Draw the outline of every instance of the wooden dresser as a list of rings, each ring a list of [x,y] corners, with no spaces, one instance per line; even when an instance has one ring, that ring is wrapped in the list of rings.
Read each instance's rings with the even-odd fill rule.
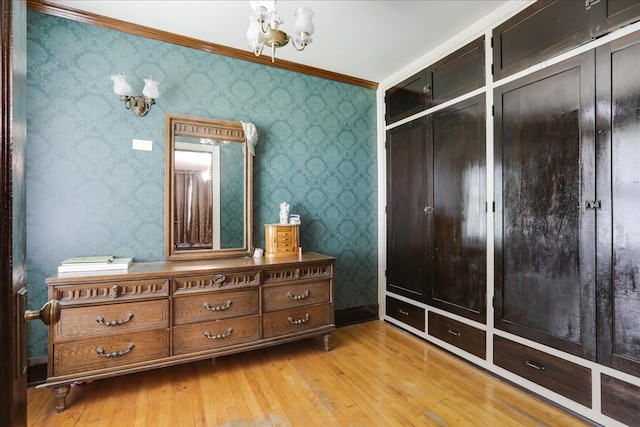
[[[71,384],[226,355],[319,335],[324,335],[324,349],[328,352],[331,332],[335,330],[334,313],[334,258],[316,253],[307,253],[302,256],[276,257],[170,262],[135,263],[126,271],[57,274],[47,279],[49,299],[58,299],[62,306],[60,322],[49,327],[48,358],[48,379],[41,387],[52,387],[58,413],[64,410]]]

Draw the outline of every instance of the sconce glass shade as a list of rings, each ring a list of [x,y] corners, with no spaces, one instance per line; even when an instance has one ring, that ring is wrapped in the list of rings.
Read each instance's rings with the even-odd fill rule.
[[[258,36],[261,31],[261,23],[253,17],[251,17],[249,26],[246,33],[246,36],[249,42],[249,45],[252,50],[255,51],[260,48],[260,41],[258,40]]]
[[[312,10],[306,7],[299,7],[295,13],[296,19],[293,32],[296,37],[299,37],[302,33],[306,33],[309,37],[313,34],[315,29],[312,20],[313,14],[314,14]],[[311,39],[306,43],[310,43]]]
[[[158,86],[159,82],[152,80],[150,75],[149,79],[143,79],[145,83],[145,85],[142,92],[144,96],[151,99],[155,99],[159,98],[159,93]]]
[[[251,9],[255,11],[260,8],[264,8],[267,13],[270,13],[275,11],[276,7],[276,2],[273,0],[259,0],[255,1],[251,0],[252,1],[249,1]]]
[[[116,94],[120,96],[127,96],[131,95],[132,90],[126,79],[126,76],[123,72],[122,74],[110,76],[114,83],[114,87],[113,89]]]

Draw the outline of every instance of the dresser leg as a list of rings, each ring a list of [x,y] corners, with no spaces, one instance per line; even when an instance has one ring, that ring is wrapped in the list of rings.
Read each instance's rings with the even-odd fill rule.
[[[330,351],[331,347],[330,345],[331,335],[330,333],[323,335],[324,341],[325,352],[326,351]]]
[[[56,406],[57,413],[64,411],[66,404],[66,398],[70,390],[70,384],[56,387],[53,388],[53,394]]]

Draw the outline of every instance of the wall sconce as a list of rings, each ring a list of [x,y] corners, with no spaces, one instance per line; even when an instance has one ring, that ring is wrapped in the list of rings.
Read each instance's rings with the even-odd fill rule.
[[[114,91],[125,104],[125,109],[131,109],[136,115],[141,117],[146,115],[155,103],[155,99],[159,98],[158,82],[151,79],[151,75],[148,79],[143,79],[145,85],[142,92],[144,96],[131,96],[132,90],[127,81],[126,75],[123,73],[122,74],[110,76],[114,83]]]

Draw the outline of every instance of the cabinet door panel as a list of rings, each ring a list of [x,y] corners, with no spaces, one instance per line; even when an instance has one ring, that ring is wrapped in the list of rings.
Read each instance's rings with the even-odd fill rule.
[[[433,196],[434,203],[432,239],[433,243],[433,268],[429,283],[430,304],[478,321],[485,321],[486,278],[486,199],[485,96],[481,95],[465,101],[434,114],[432,121],[433,157],[430,167],[433,174]]]
[[[612,79],[612,191],[614,219],[613,224],[613,260],[614,336],[613,363],[614,367],[631,371],[636,375],[640,375],[640,324],[638,318],[640,311],[640,223],[637,216],[640,211],[640,76],[638,69],[640,54],[640,41],[631,46],[613,53],[611,61]]]
[[[427,194],[428,178],[424,168],[429,157],[427,136],[429,119],[424,117],[388,131],[387,136],[387,261],[387,290],[420,301],[424,300],[428,252],[426,234],[431,216],[425,213],[425,207],[429,206],[429,198]]]
[[[605,32],[605,2],[597,2],[586,9],[584,1],[549,0],[539,0],[529,7],[498,26],[493,31],[494,53],[494,75],[496,80],[503,78],[590,41],[597,36]]]
[[[636,21],[640,18],[640,0],[607,0],[607,9],[606,13],[607,25],[607,29],[611,30]]]
[[[598,141],[604,166],[611,159],[610,170],[604,167],[598,170],[599,193],[603,195],[602,208],[598,213],[599,264],[598,285],[602,298],[599,302],[601,325],[599,362],[635,375],[640,375],[640,331],[638,320],[640,309],[640,224],[637,217],[640,210],[640,76],[637,71],[640,57],[640,34],[634,34],[598,49],[597,81],[599,102]],[[606,195],[610,192],[610,200]]]
[[[586,54],[497,89],[495,95],[496,106],[495,181],[496,203],[496,300],[495,323],[497,327],[586,358],[595,359],[595,317],[593,313],[595,285],[595,212],[583,210],[584,198],[593,197],[595,182],[593,178],[593,137],[589,135],[590,124],[583,117],[593,110],[593,86],[582,82],[593,81],[593,54]]]
[[[484,36],[459,49],[430,67],[431,79],[433,83],[432,92],[432,105],[434,106],[448,101],[454,98],[484,86],[485,80],[485,61]]]
[[[426,109],[431,106],[431,87],[430,74],[425,70],[423,70],[408,78],[386,91],[385,98],[386,111],[385,120],[388,125],[417,113]]]

